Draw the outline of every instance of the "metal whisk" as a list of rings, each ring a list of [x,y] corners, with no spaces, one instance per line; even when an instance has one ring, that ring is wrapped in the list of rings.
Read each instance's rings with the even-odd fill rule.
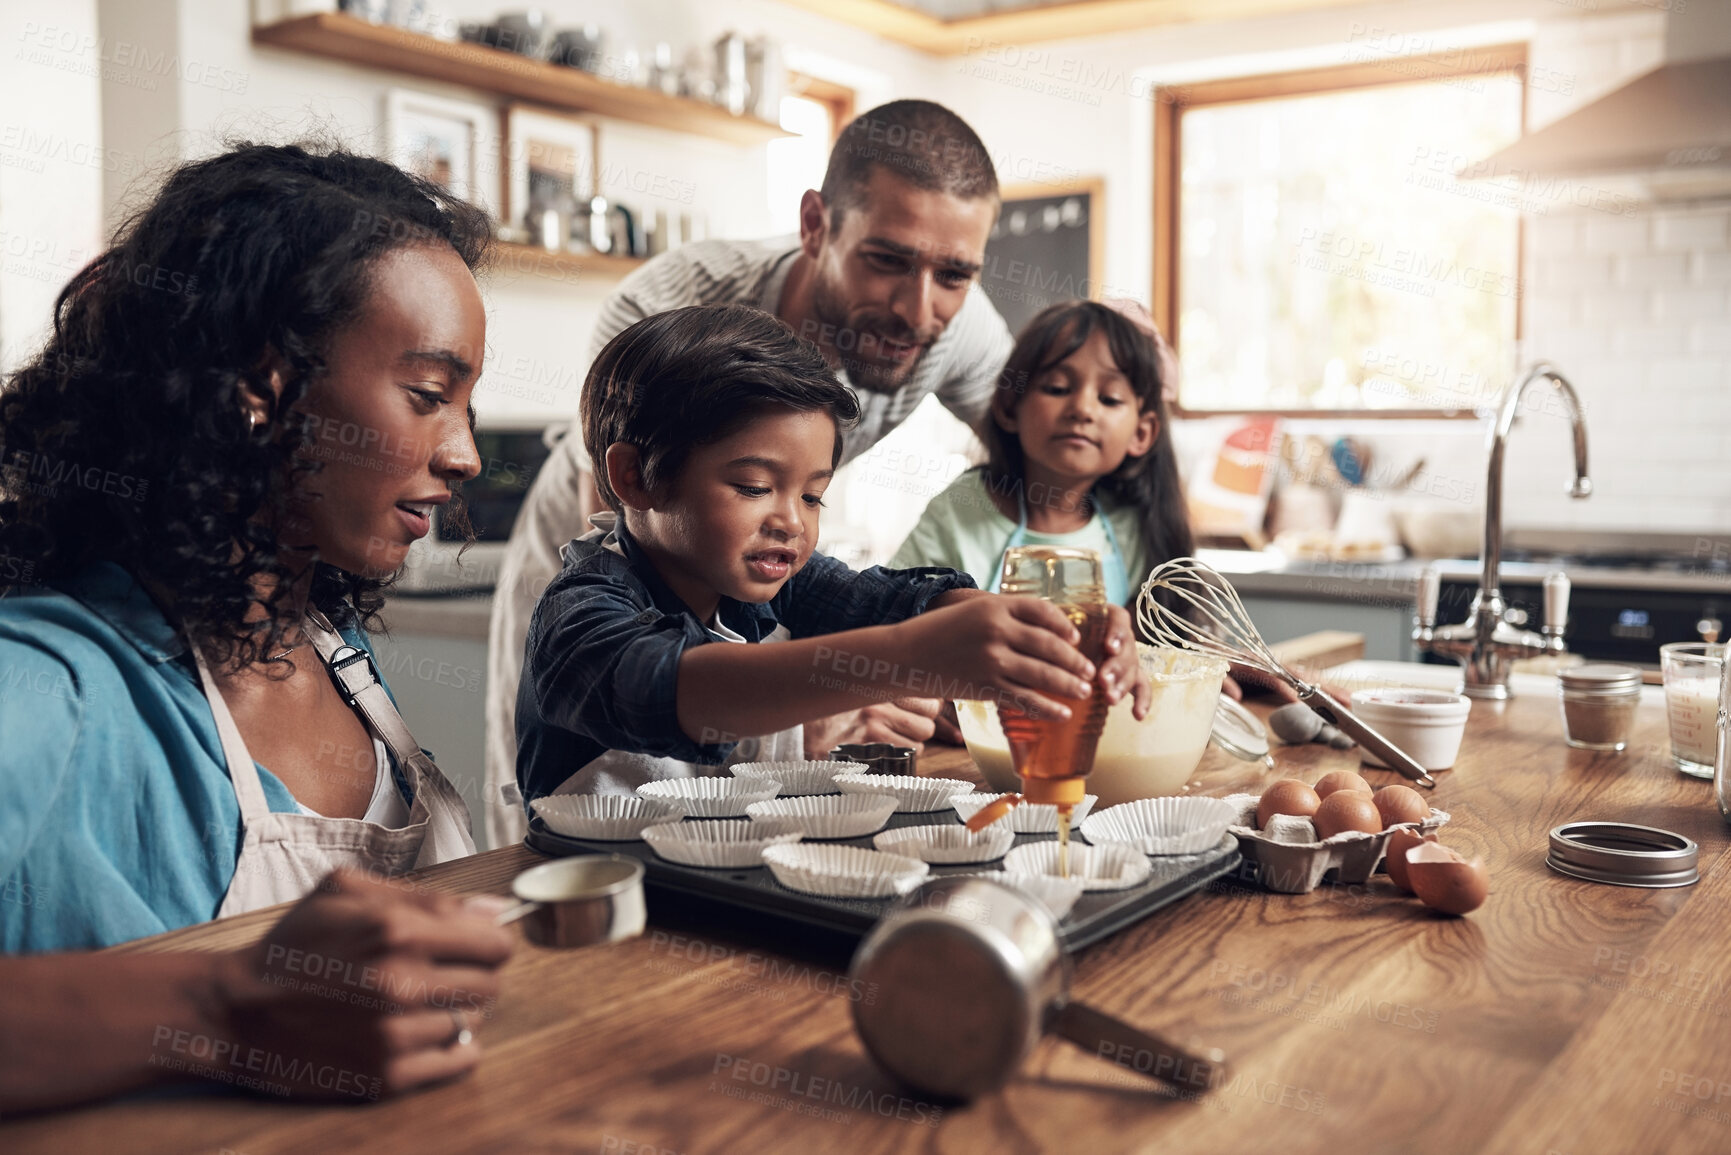
[[[1344,704],[1320,687],[1297,676],[1280,662],[1257,630],[1236,591],[1223,575],[1193,557],[1181,557],[1166,562],[1152,570],[1140,591],[1137,608],[1138,620],[1146,636],[1163,644],[1207,654],[1264,671],[1285,681],[1301,699],[1402,775],[1432,789],[1437,783],[1420,764],[1350,712]],[[1154,595],[1166,590],[1175,606],[1163,605]]]

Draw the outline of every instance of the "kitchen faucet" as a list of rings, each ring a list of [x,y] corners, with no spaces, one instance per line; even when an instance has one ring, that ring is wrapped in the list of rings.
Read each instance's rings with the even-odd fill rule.
[[[1472,698],[1503,700],[1511,696],[1508,681],[1514,662],[1523,658],[1567,652],[1563,637],[1567,617],[1570,583],[1563,571],[1553,571],[1543,580],[1544,624],[1541,633],[1519,628],[1526,616],[1520,611],[1510,611],[1500,591],[1504,457],[1507,438],[1527,388],[1542,380],[1552,384],[1565,401],[1572,426],[1576,475],[1569,492],[1574,499],[1588,498],[1593,488],[1587,473],[1586,431],[1578,398],[1570,383],[1549,363],[1539,361],[1504,397],[1488,438],[1488,467],[1481,580],[1465,622],[1457,625],[1435,626],[1441,579],[1435,567],[1428,567],[1419,578],[1417,624],[1411,636],[1420,649],[1454,658],[1464,666],[1464,693]]]

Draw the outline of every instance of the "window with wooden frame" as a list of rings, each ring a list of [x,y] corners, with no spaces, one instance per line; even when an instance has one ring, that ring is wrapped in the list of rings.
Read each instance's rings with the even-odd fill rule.
[[[853,119],[854,91],[842,85],[800,73],[789,73],[787,94],[781,99],[780,126],[794,135],[769,142],[767,188],[772,232],[787,233],[797,232],[800,199],[805,190],[820,188],[830,151],[841,130]]]
[[[1179,413],[1272,412],[1293,416],[1471,416],[1473,407],[1492,402],[1514,371],[1521,316],[1521,192],[1507,181],[1459,181],[1454,174],[1518,138],[1525,118],[1526,46],[1499,45],[1429,55],[1385,58],[1314,70],[1159,88],[1154,108],[1154,311],[1182,361]]]

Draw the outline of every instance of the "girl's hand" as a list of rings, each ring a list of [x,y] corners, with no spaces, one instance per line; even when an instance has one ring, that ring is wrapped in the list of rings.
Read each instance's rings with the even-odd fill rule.
[[[1106,658],[1099,671],[1098,680],[1109,704],[1116,703],[1123,695],[1125,687],[1130,687],[1133,697],[1132,714],[1139,722],[1146,717],[1151,703],[1151,687],[1148,678],[1143,674],[1134,641],[1134,636],[1128,611],[1123,606],[1113,605],[1109,607],[1108,627],[1105,643]]]
[[[1061,699],[1086,700],[1098,671],[1076,646],[1081,637],[1060,608],[1034,597],[984,594],[930,610],[891,628],[899,631],[904,666],[926,672],[932,691],[949,698],[1006,699],[1025,711],[1068,719],[1071,710]]]
[[[461,1031],[476,1032],[490,1015],[499,990],[498,970],[513,951],[514,936],[493,924],[489,902],[411,890],[339,869],[286,914],[263,940],[226,958],[219,987],[231,1047],[225,1053],[229,1069],[209,1071],[213,1078],[249,1073],[264,1083],[286,1085],[295,1096],[345,1101],[369,1100],[464,1074],[478,1063],[482,1048],[472,1036],[459,1042]]]

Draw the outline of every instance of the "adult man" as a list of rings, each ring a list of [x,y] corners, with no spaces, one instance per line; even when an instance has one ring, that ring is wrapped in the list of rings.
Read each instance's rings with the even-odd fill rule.
[[[936,103],[904,99],[866,112],[844,129],[831,154],[822,190],[802,196],[799,237],[753,242],[715,241],[685,246],[634,272],[606,302],[591,341],[591,357],[626,326],[654,313],[694,304],[747,303],[772,312],[816,345],[859,400],[862,419],[845,436],[844,462],[864,452],[908,417],[928,393],[970,426],[979,427],[1012,343],[1007,327],[975,283],[999,205],[997,177],[985,148],[964,121]],[[576,430],[567,435],[536,478],[514,530],[492,612],[487,711],[488,831],[495,846],[521,838],[526,818],[520,807],[497,804],[516,782],[515,710],[528,622],[538,596],[560,567],[559,548],[588,529],[591,467]],[[806,750],[811,755],[842,741],[919,742],[932,735],[940,702],[903,699],[807,727]]]

